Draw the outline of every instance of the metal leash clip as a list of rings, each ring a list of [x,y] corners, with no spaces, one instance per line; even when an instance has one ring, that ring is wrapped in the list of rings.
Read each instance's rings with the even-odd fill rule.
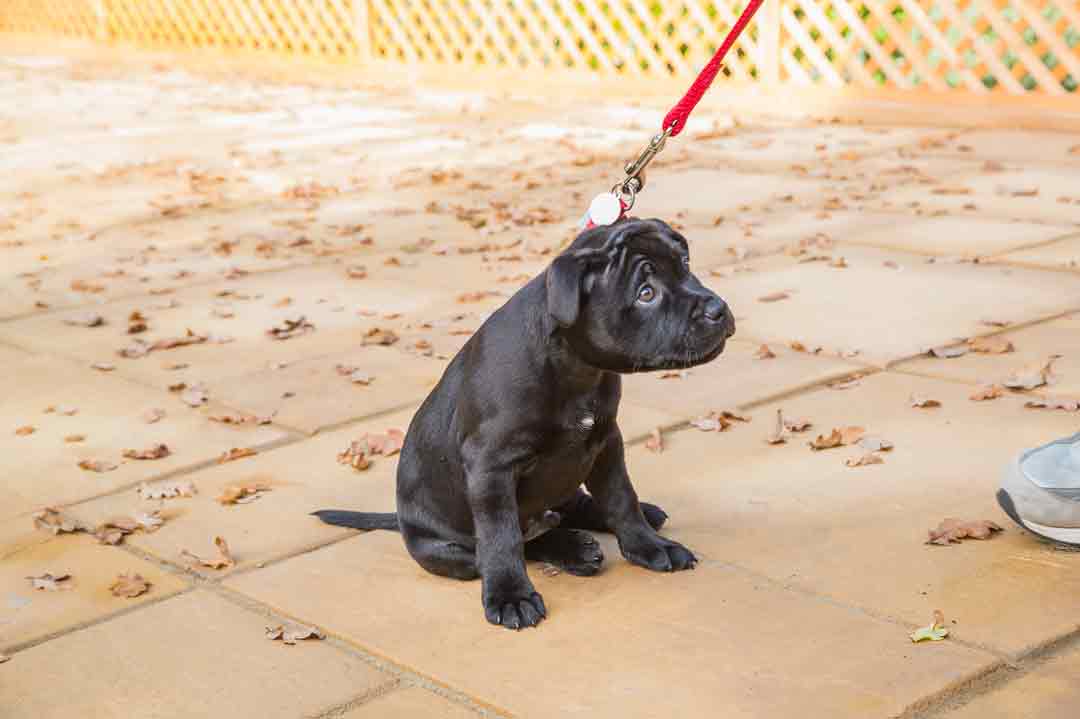
[[[626,165],[624,169],[626,177],[614,185],[611,192],[622,201],[627,211],[633,206],[636,196],[645,186],[645,178],[644,171],[649,164],[664,148],[674,126],[672,126],[654,136],[640,153],[636,159]]]

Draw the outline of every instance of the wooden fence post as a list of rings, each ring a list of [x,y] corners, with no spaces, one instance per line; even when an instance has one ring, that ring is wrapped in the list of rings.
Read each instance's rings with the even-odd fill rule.
[[[760,59],[759,78],[767,87],[774,87],[779,84],[780,52],[779,42],[780,28],[780,5],[783,0],[766,0],[757,16],[759,49]]]
[[[371,17],[370,13],[369,0],[354,0],[353,25],[353,34],[357,49],[357,59],[360,64],[367,64],[372,58],[372,49],[371,45],[372,29],[370,23]]]

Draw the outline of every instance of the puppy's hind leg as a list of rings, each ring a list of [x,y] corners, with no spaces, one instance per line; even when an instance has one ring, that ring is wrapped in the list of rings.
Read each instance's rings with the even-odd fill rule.
[[[582,576],[592,576],[600,571],[603,561],[603,554],[596,540],[587,532],[576,529],[568,529],[560,526],[549,530],[524,544],[524,551],[526,560],[547,562],[571,574]]]
[[[555,509],[561,516],[560,527],[586,530],[600,532],[612,532],[598,505],[593,497],[580,488],[571,500]],[[664,524],[668,517],[667,513],[657,505],[641,501],[640,506],[647,523],[655,530],[659,530]]]
[[[406,535],[406,546],[411,556],[425,569],[434,574],[464,580],[472,580],[479,577],[475,550],[452,541],[431,537]]]

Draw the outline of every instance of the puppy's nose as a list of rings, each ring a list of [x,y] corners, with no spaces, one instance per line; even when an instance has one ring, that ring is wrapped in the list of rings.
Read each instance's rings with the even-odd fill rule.
[[[728,308],[726,303],[719,297],[713,296],[706,301],[703,310],[704,317],[711,322],[720,322],[724,320],[728,313]]]

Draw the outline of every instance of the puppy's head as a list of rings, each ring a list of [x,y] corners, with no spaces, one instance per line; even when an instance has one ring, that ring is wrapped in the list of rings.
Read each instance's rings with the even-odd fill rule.
[[[733,317],[724,300],[701,284],[690,270],[686,239],[661,220],[628,219],[585,231],[548,268],[546,278],[548,312],[553,316],[573,352],[592,366],[611,371],[630,372],[689,367],[709,361],[719,355],[735,329]]]

